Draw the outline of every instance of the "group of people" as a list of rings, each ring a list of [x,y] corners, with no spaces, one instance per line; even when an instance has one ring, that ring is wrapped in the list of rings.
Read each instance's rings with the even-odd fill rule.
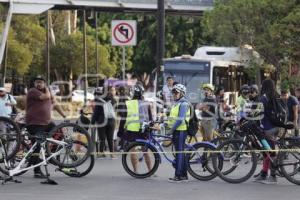
[[[274,81],[269,79],[263,81],[261,91],[257,85],[245,85],[241,86],[235,107],[234,106],[237,117],[237,122],[242,119],[255,120],[262,130],[273,139],[279,134],[282,129],[286,128],[287,124],[292,124],[294,128],[293,131],[295,136],[299,136],[299,112],[300,88],[296,88],[295,93],[296,96],[291,95],[286,89],[281,89],[281,94],[277,93],[276,87]],[[213,85],[207,83],[202,85],[202,90],[204,97],[200,103],[195,106],[195,109],[201,111],[201,123],[203,140],[207,141],[211,141],[214,137],[213,133],[216,128],[220,129],[226,118],[225,113],[230,111],[227,101],[224,97],[224,88],[219,87],[214,94],[215,89]],[[188,108],[189,103],[185,97],[186,90],[182,91],[178,97],[176,92],[181,90],[177,88],[185,88],[180,84],[174,84],[172,77],[168,77],[167,82],[163,90],[164,99],[168,105],[172,101],[174,106],[171,106],[170,118],[178,115],[176,125],[181,124],[184,128],[177,132],[177,126],[172,127],[171,131],[173,134],[176,151],[182,151],[187,128],[182,119],[190,117],[190,111]],[[276,183],[277,181],[275,171],[271,166],[269,158],[265,157],[263,161],[263,168],[255,180],[255,181],[265,183]],[[176,169],[175,176],[172,181],[180,182],[187,179],[186,172],[185,162],[182,162],[185,156],[179,153],[176,156]],[[281,101],[286,112],[286,119],[284,123],[280,124],[274,122],[272,114],[274,115],[272,106],[274,101],[278,101],[279,99]],[[271,148],[274,148],[274,142],[270,141],[271,145]],[[173,112],[176,107],[176,112]],[[268,172],[270,172],[269,177]]]
[[[105,147],[107,143],[111,158],[116,159],[114,152],[118,150],[117,147],[122,147],[124,142],[131,142],[137,139],[147,139],[147,134],[141,132],[143,121],[153,121],[153,108],[149,102],[146,102],[143,96],[144,90],[142,84],[137,83],[128,90],[124,87],[104,86],[96,88],[94,93],[95,99],[91,104],[93,111],[91,123],[96,125],[100,144],[100,157],[105,157]],[[213,130],[223,123],[223,119],[222,114],[229,110],[228,102],[224,97],[224,88],[220,87],[215,91],[214,86],[208,83],[201,86],[202,91],[204,95],[203,101],[196,105],[192,105],[186,97],[186,87],[182,84],[174,82],[173,77],[167,78],[167,84],[163,89],[163,98],[168,108],[168,122],[169,132],[173,137],[173,142],[176,153],[174,164],[175,170],[175,176],[169,179],[170,182],[182,182],[188,180],[187,171],[187,164],[185,156],[183,152],[188,130],[188,122],[193,115],[194,108],[201,111],[201,122],[203,133],[203,140],[210,141],[213,139]],[[286,105],[287,111],[287,120],[293,124],[295,128],[295,134],[298,135],[300,87],[295,91],[296,97],[290,95],[288,91],[283,90],[278,94],[274,83],[271,79],[263,80],[261,92],[257,85],[243,85],[240,90],[240,94],[237,100],[236,110],[239,118],[245,117],[246,113],[244,108],[250,105],[253,110],[258,110],[260,104],[263,108],[263,116],[258,120],[261,127],[266,133],[275,137],[278,134],[280,125],[273,123],[270,117],[269,105],[274,99],[281,98]],[[61,108],[57,105],[54,97],[46,85],[45,79],[40,76],[34,77],[34,87],[29,90],[26,96],[26,123],[29,133],[33,135],[49,130],[53,125],[51,122],[51,113],[52,109],[56,109],[62,117],[66,117]],[[5,88],[0,88],[0,115],[9,117],[16,102],[12,95],[7,94]],[[263,162],[263,168],[260,174],[255,180],[259,182],[276,182],[275,173],[270,164],[270,160],[266,157]],[[138,161],[135,154],[131,154],[131,161],[134,169],[137,170]],[[34,168],[34,177],[39,178],[44,178],[43,174],[39,168]],[[30,160],[31,164],[37,163],[39,158],[34,156]],[[151,160],[145,156],[145,161],[150,170]],[[270,177],[267,176],[270,169]],[[39,152],[38,148],[35,153]],[[117,142],[117,137],[120,138]]]

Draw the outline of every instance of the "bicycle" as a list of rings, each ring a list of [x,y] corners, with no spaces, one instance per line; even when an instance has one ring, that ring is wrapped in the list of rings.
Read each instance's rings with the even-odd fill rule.
[[[5,152],[6,157],[3,156],[3,154],[0,154],[0,163],[2,163],[4,162],[4,158],[9,159],[13,158],[17,152],[19,148],[20,144],[20,130],[18,126],[12,119],[5,117],[0,117],[0,148],[2,152],[6,151]]]
[[[152,176],[157,170],[162,160],[160,154],[162,154],[166,160],[174,166],[175,162],[174,157],[169,157],[161,144],[162,142],[172,140],[172,137],[166,135],[162,135],[156,134],[158,131],[151,128],[153,124],[152,122],[150,123],[144,123],[145,130],[147,134],[147,139],[139,139],[129,144],[125,151],[127,153],[122,155],[122,163],[123,167],[128,174],[136,178],[146,178]],[[214,171],[211,165],[210,160],[211,155],[208,151],[213,151],[217,148],[214,144],[207,142],[200,142],[192,144],[185,143],[185,150],[187,154],[187,166],[189,174],[193,177],[199,180],[206,181],[213,179],[217,176]],[[135,162],[136,166],[132,165],[132,158]],[[132,155],[137,155],[136,159],[133,159]],[[146,169],[142,169],[144,166],[146,163]],[[172,154],[174,152],[169,152]]]
[[[74,168],[64,168],[57,166],[59,167],[55,169],[55,171],[59,171],[70,177],[81,177],[85,176],[90,173],[94,166],[95,160],[93,155],[89,155],[91,156],[82,164]],[[10,159],[9,160],[11,166],[15,166],[21,161],[24,156],[30,149],[32,147],[32,143],[29,137],[30,137],[25,124],[19,124],[21,132],[21,142],[20,147],[14,158]],[[62,140],[63,136],[61,130],[58,130],[58,132],[54,134],[53,133],[53,138],[57,140]],[[4,174],[9,175],[9,173],[7,169],[6,169],[4,164],[4,166],[0,166],[0,171]],[[83,145],[87,149],[87,145],[79,141],[77,141],[78,144],[80,142],[80,145]],[[18,176],[23,174],[27,171],[23,171],[15,175]],[[29,165],[28,161],[27,162],[23,164],[28,167]]]
[[[285,135],[277,140],[268,138],[261,129],[257,126],[256,122],[252,121],[243,121],[240,126],[240,133],[243,139],[236,139],[228,140],[224,142],[218,146],[217,151],[227,151],[230,149],[231,156],[229,162],[224,163],[224,160],[218,159],[217,153],[212,156],[212,160],[213,166],[215,171],[221,179],[227,182],[232,183],[240,183],[248,180],[254,173],[256,169],[257,165],[257,151],[262,152],[270,159],[272,165],[276,171],[278,176],[283,176],[290,182],[295,184],[300,185],[300,138],[285,138]],[[271,151],[265,148],[264,144],[261,141],[265,139],[274,142],[276,147],[280,150],[277,156],[274,159],[271,155]],[[223,174],[223,171],[226,164],[234,168],[236,173]],[[295,159],[295,161],[291,161],[287,160],[291,157]],[[219,168],[221,161],[223,168]],[[237,172],[239,166],[241,169]],[[290,167],[292,171],[288,171]],[[250,169],[246,169],[247,166]]]
[[[10,161],[9,161],[5,150],[1,152],[4,157],[5,169],[7,171],[9,177],[3,180],[3,184],[9,181],[13,180],[13,177],[30,169],[44,165],[47,177],[47,181],[41,183],[48,184],[57,184],[54,180],[49,179],[49,175],[47,167],[48,163],[52,163],[61,168],[74,168],[84,163],[91,154],[91,139],[87,131],[83,128],[73,123],[64,122],[64,123],[54,127],[49,133],[45,132],[38,133],[35,135],[28,135],[28,139],[35,139],[36,141],[25,154],[16,166],[12,166]],[[34,151],[39,145],[41,148],[39,153],[42,157],[42,161],[32,166],[28,166],[28,160],[32,155]],[[60,130],[63,137],[59,140],[55,139],[54,137]],[[81,141],[77,139],[80,134],[82,139]]]

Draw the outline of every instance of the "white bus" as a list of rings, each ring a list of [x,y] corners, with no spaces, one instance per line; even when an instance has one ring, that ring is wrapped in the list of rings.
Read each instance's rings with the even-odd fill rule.
[[[187,88],[187,98],[193,103],[199,102],[202,98],[201,85],[204,83],[211,83],[217,88],[221,86],[225,88],[227,99],[230,95],[230,103],[234,103],[236,97],[236,93],[242,84],[248,83],[249,81],[246,75],[243,71],[246,62],[250,59],[245,50],[235,47],[217,47],[203,46],[205,47],[198,48],[193,56],[185,55],[172,58],[164,59],[164,64],[162,70],[164,83],[166,83],[166,78],[172,76],[176,82],[184,84]]]

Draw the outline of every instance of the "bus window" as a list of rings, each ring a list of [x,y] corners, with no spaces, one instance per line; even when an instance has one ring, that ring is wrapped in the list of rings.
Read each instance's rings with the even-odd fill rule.
[[[228,68],[226,67],[214,67],[213,70],[213,85],[218,88],[220,86],[222,86],[225,90],[225,92],[228,92],[229,91],[228,78],[228,71],[227,73]]]
[[[185,85],[187,89],[187,93],[186,95],[190,102],[195,103],[196,103],[200,102],[202,98],[201,94],[200,86],[204,83],[209,83],[210,79],[210,63],[201,61],[202,62],[188,61],[190,60],[186,60],[182,61],[165,61],[164,65],[165,67],[163,77],[164,75],[164,84],[166,81],[166,77],[171,76],[173,77],[175,82],[181,83]]]

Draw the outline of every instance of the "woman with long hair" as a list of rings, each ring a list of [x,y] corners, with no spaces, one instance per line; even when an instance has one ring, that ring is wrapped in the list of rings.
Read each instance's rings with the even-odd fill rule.
[[[262,82],[262,85],[260,101],[263,105],[264,109],[264,115],[262,119],[261,120],[261,126],[266,134],[272,138],[273,137],[277,135],[279,131],[279,128],[274,124],[270,118],[271,112],[272,111],[270,105],[274,105],[273,104],[276,100],[276,98],[279,98],[279,94],[276,91],[275,85],[274,81],[270,79],[267,79]],[[256,177],[255,182],[258,182],[268,184],[276,184],[277,180],[275,172],[276,172],[271,163],[270,159],[265,154],[264,156],[262,169],[258,176]],[[271,148],[274,149],[275,145],[272,141],[268,140],[268,142]],[[276,155],[275,153],[271,153],[272,158],[273,157],[277,156]],[[267,175],[270,170],[270,176]]]

